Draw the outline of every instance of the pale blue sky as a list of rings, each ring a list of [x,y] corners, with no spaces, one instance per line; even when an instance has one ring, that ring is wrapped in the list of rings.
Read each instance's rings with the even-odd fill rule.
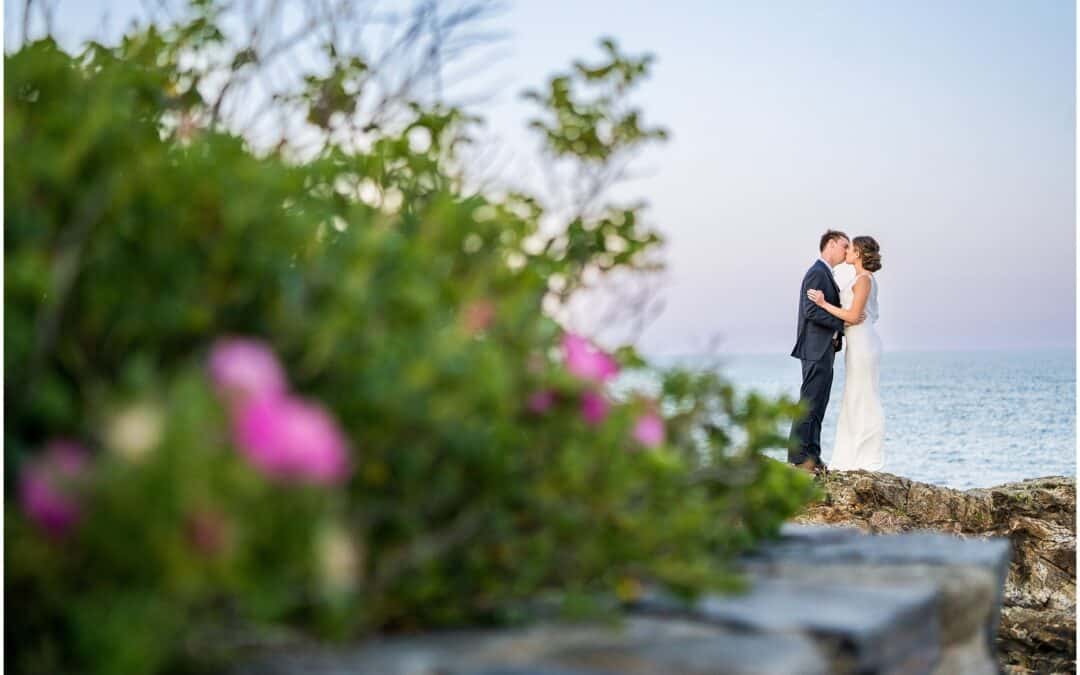
[[[612,35],[628,53],[651,52],[658,56],[653,75],[636,96],[649,122],[668,127],[673,140],[644,155],[638,166],[646,175],[618,192],[650,201],[649,219],[668,236],[667,309],[645,333],[640,345],[649,353],[692,351],[716,333],[730,351],[791,351],[799,281],[817,254],[817,239],[827,226],[877,237],[885,266],[878,276],[882,317],[879,326],[886,349],[1072,346],[1075,341],[1075,10],[1072,1],[848,1],[698,2],[518,0],[491,24],[510,33],[483,72],[463,85],[463,90],[497,90],[497,95],[475,109],[490,120],[491,137],[501,145],[507,174],[526,180],[533,172],[535,143],[522,126],[530,111],[515,96],[577,58],[596,59],[596,38]],[[57,25],[71,40],[95,33],[106,5],[116,27],[142,3],[60,0]]]

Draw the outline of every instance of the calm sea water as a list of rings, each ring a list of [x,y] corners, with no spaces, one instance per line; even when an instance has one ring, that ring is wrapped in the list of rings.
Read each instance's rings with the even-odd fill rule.
[[[986,487],[1023,479],[1052,475],[1076,475],[1076,383],[1075,352],[1071,350],[1045,350],[1037,351],[903,352],[882,355],[881,393],[886,422],[884,471],[924,482],[958,488]],[[797,397],[801,381],[800,362],[786,355],[721,356],[718,369],[740,390]],[[844,378],[843,353],[837,355],[834,383],[822,431],[823,457],[828,464],[833,447]],[[718,359],[683,358],[660,361],[694,367],[710,367]],[[787,457],[784,451],[769,452],[778,459]]]

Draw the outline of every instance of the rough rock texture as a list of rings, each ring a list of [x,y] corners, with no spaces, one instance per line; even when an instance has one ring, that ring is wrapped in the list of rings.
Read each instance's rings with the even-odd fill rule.
[[[825,481],[826,500],[810,507],[794,521],[805,524],[850,525],[873,533],[892,533],[917,529],[932,529],[964,536],[1008,536],[1014,551],[1004,591],[1002,615],[997,637],[1002,666],[1012,673],[1076,672],[1076,484],[1074,478],[1058,477],[1039,478],[983,489],[960,491],[911,481],[891,474],[856,471],[831,473]]]

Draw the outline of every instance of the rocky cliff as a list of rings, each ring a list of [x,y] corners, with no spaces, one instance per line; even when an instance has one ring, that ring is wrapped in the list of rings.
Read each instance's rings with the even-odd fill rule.
[[[1006,584],[1001,622],[998,631],[998,648],[1003,667],[1010,673],[1076,672],[1076,479],[1061,477],[1040,478],[983,489],[960,491],[908,480],[891,474],[856,471],[831,473],[823,483],[827,497],[795,519],[795,523],[850,525],[873,533],[891,533],[919,529],[932,529],[967,537],[1008,536],[1013,546],[1012,561]]]

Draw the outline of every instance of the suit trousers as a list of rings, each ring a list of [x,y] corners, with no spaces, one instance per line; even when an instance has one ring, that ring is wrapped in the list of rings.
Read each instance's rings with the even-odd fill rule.
[[[816,360],[801,359],[802,371],[802,384],[800,392],[800,398],[807,410],[803,418],[794,422],[790,430],[788,459],[791,464],[798,464],[812,458],[821,463],[821,450],[820,439],[822,422],[828,404],[833,380],[835,352],[831,344],[820,359]]]

